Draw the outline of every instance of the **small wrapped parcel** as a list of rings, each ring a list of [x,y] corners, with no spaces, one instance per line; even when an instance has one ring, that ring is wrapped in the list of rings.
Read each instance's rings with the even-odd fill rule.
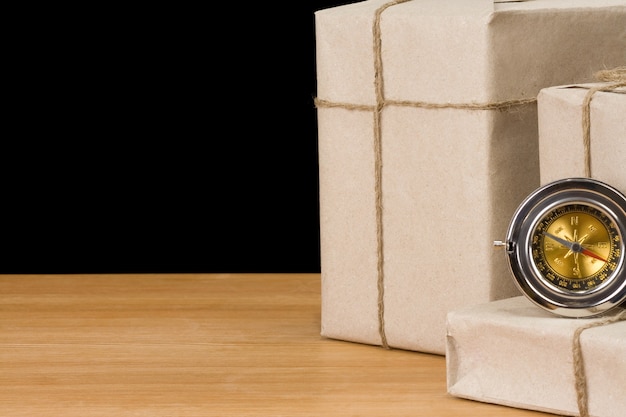
[[[563,178],[592,176],[619,189],[622,193],[626,193],[626,67],[623,67],[623,81],[557,86],[541,89],[538,98],[538,117],[541,183],[546,183]],[[626,38],[626,28],[623,34]],[[626,63],[626,50],[624,59]]]
[[[446,363],[448,392],[453,396],[485,402],[570,416],[578,416],[582,402],[591,417],[623,417],[626,407],[626,316],[619,308],[609,316],[589,319],[575,319],[559,317],[539,308],[525,297],[519,296],[452,311],[448,316]],[[572,348],[576,337],[580,347],[579,351]],[[584,396],[577,392],[584,386]]]

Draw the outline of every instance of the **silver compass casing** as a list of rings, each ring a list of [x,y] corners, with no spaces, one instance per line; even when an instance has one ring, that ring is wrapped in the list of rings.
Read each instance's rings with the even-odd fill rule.
[[[586,178],[567,178],[544,185],[533,192],[522,202],[514,214],[508,228],[504,244],[510,269],[518,287],[534,304],[554,314],[565,317],[591,317],[601,315],[619,306],[626,301],[626,274],[624,238],[626,238],[626,196],[612,186],[594,179]],[[534,229],[549,211],[564,204],[582,204],[590,206],[603,212],[614,222],[621,237],[619,242],[621,255],[616,270],[599,286],[590,291],[574,292],[563,291],[549,284],[534,263],[531,251],[531,241]]]

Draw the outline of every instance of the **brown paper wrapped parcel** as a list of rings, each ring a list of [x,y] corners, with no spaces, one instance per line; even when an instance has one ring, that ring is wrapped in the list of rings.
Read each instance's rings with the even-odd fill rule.
[[[583,104],[590,89],[596,87],[607,88],[616,83],[607,82],[578,85],[556,86],[542,89],[537,97],[540,161],[540,179],[543,184],[567,177],[588,177],[586,170],[587,155],[589,156],[591,176],[613,186],[626,194],[626,87],[615,88],[610,91],[598,91],[593,93],[589,107],[589,146],[586,151],[584,144],[582,123],[583,117]],[[624,37],[626,37],[626,22],[624,22]],[[624,60],[626,63],[626,51],[624,51]]]
[[[606,318],[578,319],[562,318],[540,309],[523,296],[519,296],[457,310],[449,313],[446,357],[448,393],[455,396],[479,401],[564,415],[579,416],[578,400],[575,381],[573,343],[575,332],[580,326]],[[591,417],[623,417],[626,409],[626,320],[587,329],[580,333],[580,344],[585,373],[585,384],[587,388],[587,409]]]
[[[400,1],[372,0],[316,11],[317,103],[318,113],[322,300],[321,335],[331,338],[433,353],[445,354],[445,313],[455,308],[518,295],[501,252],[492,248],[493,240],[503,238],[511,215],[525,196],[539,185],[536,97],[541,87],[591,81],[595,71],[622,63],[625,47],[626,0],[540,0],[494,4],[493,0],[428,0]]]

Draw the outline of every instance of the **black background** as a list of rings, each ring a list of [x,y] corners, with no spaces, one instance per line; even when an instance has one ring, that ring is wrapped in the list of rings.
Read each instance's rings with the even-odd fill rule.
[[[208,10],[167,5],[162,9],[40,10],[23,14],[5,65],[12,75],[8,79],[10,95],[2,148],[2,217],[0,273],[320,272],[316,110],[312,101],[316,93],[314,11],[350,1],[307,1],[275,4],[234,3]]]

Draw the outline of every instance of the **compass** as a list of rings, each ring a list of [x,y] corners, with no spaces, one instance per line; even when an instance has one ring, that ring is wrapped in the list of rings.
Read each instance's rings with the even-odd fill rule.
[[[533,303],[554,314],[565,317],[589,317],[601,315],[619,306],[626,301],[626,196],[610,185],[591,178],[567,178],[544,185],[533,192],[523,201],[514,214],[508,228],[505,241],[495,241],[493,245],[505,247],[508,263],[517,286]]]

